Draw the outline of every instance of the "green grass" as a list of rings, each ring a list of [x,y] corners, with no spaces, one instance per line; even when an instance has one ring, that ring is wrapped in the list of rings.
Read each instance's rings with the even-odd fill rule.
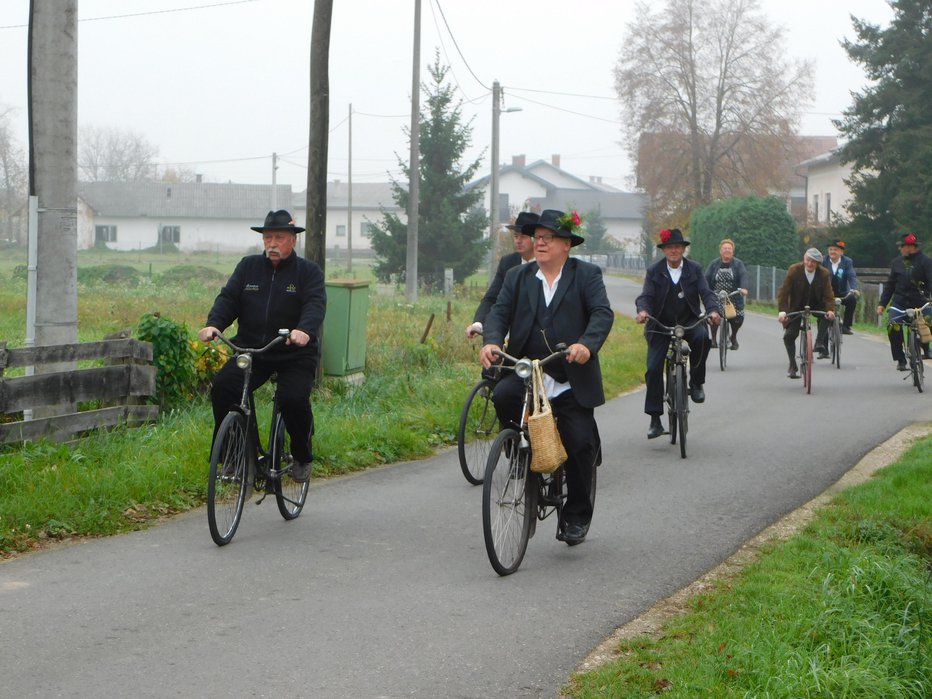
[[[927,697],[932,686],[932,464],[932,436],[917,443],[899,462],[879,472],[872,480],[838,495],[803,532],[784,543],[770,546],[760,559],[732,580],[720,582],[713,592],[692,598],[689,612],[668,622],[657,637],[640,637],[625,641],[617,649],[618,659],[592,672],[575,675],[564,690],[567,696],[582,699],[597,697],[810,697]]]
[[[312,394],[315,418],[315,474],[325,476],[432,454],[437,448],[453,445],[463,400],[479,376],[478,340],[468,341],[463,334],[485,287],[460,287],[452,299],[424,295],[413,305],[383,289],[370,293],[365,383],[355,387],[327,377]],[[42,545],[42,541],[71,535],[94,536],[140,528],[159,515],[183,511],[204,502],[212,415],[206,396],[198,396],[186,409],[162,416],[156,425],[93,436],[70,447],[40,443],[0,450],[0,556]],[[175,266],[162,265],[150,278],[145,253],[88,252],[79,256],[81,276],[78,289],[79,340],[90,341],[124,328],[134,328],[142,314],[156,311],[186,325],[193,338],[225,277],[182,255],[172,254]],[[612,336],[600,354],[607,393],[610,397],[641,383],[646,343],[632,320],[618,318]],[[0,261],[0,338],[12,347],[23,345],[25,314],[25,280],[13,275],[14,262]],[[267,427],[269,388],[257,394],[260,426]],[[143,266],[147,272],[134,277],[124,267]],[[419,342],[433,316],[425,342]],[[236,262],[226,259],[228,273]]]

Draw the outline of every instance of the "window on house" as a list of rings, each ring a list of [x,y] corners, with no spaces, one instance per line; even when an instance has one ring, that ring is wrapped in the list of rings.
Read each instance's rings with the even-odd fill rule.
[[[160,242],[167,243],[180,243],[180,226],[173,226],[163,225],[160,230]]]
[[[117,225],[95,225],[95,240],[98,242],[117,242]]]
[[[832,212],[831,205],[831,193],[825,193],[825,211],[826,223],[831,223],[831,216]]]
[[[345,237],[346,235],[346,225],[336,225],[336,236],[339,237]]]
[[[360,233],[362,237],[367,238],[371,237],[371,232],[372,224],[368,222],[362,222],[360,225]]]
[[[819,215],[819,196],[817,195],[813,195],[812,204],[812,214],[814,221],[818,222],[820,220]]]

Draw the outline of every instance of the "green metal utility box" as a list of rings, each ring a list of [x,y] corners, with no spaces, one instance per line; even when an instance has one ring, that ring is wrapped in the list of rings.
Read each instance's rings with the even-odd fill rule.
[[[365,367],[366,349],[366,336],[369,284],[368,280],[344,279],[326,281],[327,307],[324,323],[322,355],[323,373],[330,376],[344,376],[363,371]]]

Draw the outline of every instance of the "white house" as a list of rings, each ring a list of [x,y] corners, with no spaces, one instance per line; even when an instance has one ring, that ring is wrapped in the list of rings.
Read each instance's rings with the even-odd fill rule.
[[[797,173],[805,177],[805,198],[807,205],[807,224],[818,226],[829,225],[834,217],[847,218],[847,207],[853,198],[846,181],[852,177],[852,165],[840,163],[841,148],[835,148],[817,156],[804,161],[797,166]]]

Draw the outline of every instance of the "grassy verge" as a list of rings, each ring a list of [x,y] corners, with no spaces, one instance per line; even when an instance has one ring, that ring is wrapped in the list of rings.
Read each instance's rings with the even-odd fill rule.
[[[802,533],[783,543],[774,545],[733,580],[720,582],[714,591],[692,598],[689,612],[668,622],[657,637],[640,637],[621,642],[614,661],[594,671],[575,675],[564,690],[566,696],[582,699],[597,697],[886,697],[927,697],[932,685],[932,466],[932,436],[918,442],[895,464],[879,472],[870,481],[839,494]]]
[[[413,306],[394,296],[371,293],[367,331],[366,382],[354,388],[337,379],[325,379],[313,394],[315,421],[315,475],[338,474],[375,465],[428,456],[436,449],[454,444],[460,411],[468,390],[479,377],[478,341],[467,341],[463,334],[484,288],[462,289],[457,298],[423,297]],[[70,447],[40,443],[0,450],[0,557],[40,546],[46,541],[73,536],[98,536],[139,528],[158,517],[199,506],[206,496],[206,473],[212,417],[207,399],[201,395],[186,409],[161,416],[158,424],[93,436]],[[192,333],[200,327],[220,284],[203,281],[204,270],[195,269],[190,279],[171,268],[135,284],[88,281],[79,283],[79,336],[84,342],[136,324],[142,313],[158,311],[186,325]],[[607,395],[613,396],[642,382],[645,346],[639,330],[628,319],[619,318],[609,341],[600,353]],[[21,347],[25,313],[25,281],[12,275],[4,280],[0,269],[0,338]],[[260,425],[267,427],[269,388],[258,395]],[[419,342],[434,315],[425,343]]]

